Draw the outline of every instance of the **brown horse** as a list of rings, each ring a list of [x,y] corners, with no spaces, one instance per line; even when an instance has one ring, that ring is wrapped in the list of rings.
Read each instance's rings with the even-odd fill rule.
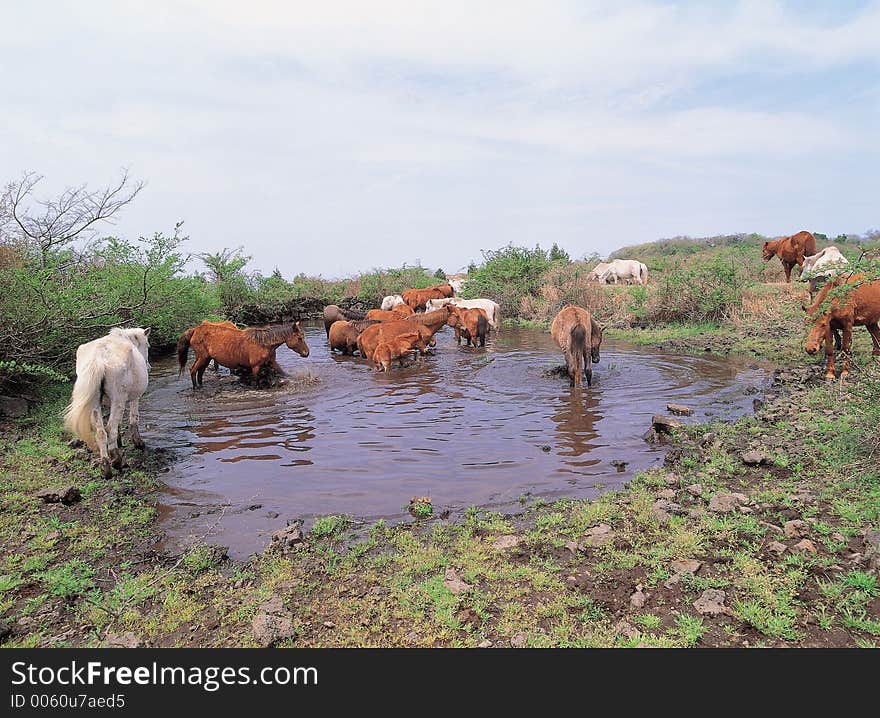
[[[341,308],[336,305],[332,304],[325,307],[323,311],[323,321],[328,338],[330,328],[335,321],[346,320],[364,320],[365,314],[354,310],[349,310]]]
[[[240,331],[239,327],[231,321],[224,321],[212,322],[207,320],[203,320],[200,325],[204,325],[220,327],[224,327],[238,331]],[[213,360],[212,369],[215,371],[219,371],[219,366],[216,360]],[[193,331],[196,328],[192,328]]]
[[[785,272],[786,282],[790,283],[792,270],[796,263],[802,272],[805,256],[816,254],[816,240],[813,234],[807,231],[801,231],[793,235],[764,242],[762,257],[764,261],[770,261],[775,255],[780,258]]]
[[[485,346],[489,325],[487,312],[479,308],[468,309],[450,305],[447,324],[454,328],[456,342],[460,345],[461,337],[464,336],[469,347],[472,343],[476,348],[478,339],[481,347]]]
[[[421,289],[409,289],[405,291],[401,295],[407,305],[415,311],[420,309],[424,309],[428,301],[432,299],[437,299],[450,298],[454,296],[454,291],[450,284],[443,284]]]
[[[234,372],[238,370],[249,370],[255,379],[265,367],[283,373],[275,360],[275,353],[278,346],[284,344],[305,358],[310,354],[301,326],[297,323],[291,324],[250,328],[244,330],[232,329],[228,327],[202,324],[181,334],[177,346],[177,351],[181,375],[184,368],[190,346],[194,349],[196,356],[190,370],[193,387],[201,386],[204,371],[213,358]]]
[[[805,346],[806,353],[814,355],[824,341],[826,361],[826,380],[835,379],[835,343],[832,336],[835,329],[842,333],[841,347],[844,352],[844,364],[840,377],[846,376],[849,371],[849,355],[851,348],[853,326],[865,326],[872,338],[874,357],[880,354],[880,279],[871,280],[863,272],[844,279],[842,278],[825,285],[808,311],[812,325]],[[835,289],[848,285],[852,288],[842,296],[831,295]]]
[[[411,331],[397,336],[385,342],[380,343],[376,348],[373,354],[373,363],[377,371],[389,371],[393,361],[398,360],[403,367],[405,356],[414,351],[424,352],[426,345],[425,340],[418,331]]]
[[[359,334],[368,327],[378,323],[379,322],[371,320],[349,321],[341,320],[333,323],[330,329],[328,338],[331,351],[336,350],[346,355],[352,355],[357,348],[357,341]]]
[[[587,384],[591,387],[592,379],[592,371],[590,362],[596,363],[600,361],[600,347],[603,336],[603,328],[592,317],[589,311],[575,305],[566,305],[556,316],[551,325],[551,335],[564,353],[568,372],[572,387],[582,387],[582,367],[586,370]]]
[[[398,307],[406,307],[406,311],[399,311],[396,306],[394,310],[371,309],[366,313],[366,319],[380,321],[397,321],[405,319],[409,316],[413,315],[413,311],[407,305],[403,304]]]
[[[369,327],[362,332],[357,340],[357,347],[362,357],[372,360],[376,349],[380,344],[391,340],[400,335],[417,331],[425,345],[419,347],[420,354],[425,354],[427,344],[432,341],[435,330],[422,324],[404,320],[396,322],[383,322]]]

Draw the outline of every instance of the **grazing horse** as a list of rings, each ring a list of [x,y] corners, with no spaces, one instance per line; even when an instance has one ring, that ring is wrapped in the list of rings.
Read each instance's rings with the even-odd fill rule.
[[[592,379],[592,371],[590,362],[596,363],[600,361],[600,347],[603,336],[603,328],[592,317],[589,311],[575,305],[567,305],[556,315],[551,325],[551,335],[564,353],[568,372],[572,387],[582,387],[582,367],[586,370],[587,384],[591,387]]]
[[[365,329],[358,337],[357,344],[361,357],[372,360],[376,349],[381,344],[391,340],[400,335],[414,332],[418,333],[423,342],[419,347],[419,352],[425,355],[427,345],[433,338],[435,331],[430,327],[420,323],[416,323],[406,320],[394,322],[381,322]]]
[[[405,304],[403,297],[400,295],[396,294],[394,295],[388,295],[384,297],[380,305],[380,309],[388,311],[391,310],[400,305]]]
[[[463,308],[453,305],[448,305],[449,315],[447,324],[454,328],[456,341],[460,346],[462,336],[465,337],[467,346],[476,346],[478,339],[481,347],[485,347],[486,337],[489,325],[487,313],[484,309],[473,309]]]
[[[454,291],[452,287],[446,283],[442,285],[437,285],[423,289],[411,289],[404,291],[402,295],[404,302],[414,310],[424,309],[428,300],[435,299],[450,298],[454,296]]]
[[[397,307],[393,310],[370,309],[366,314],[365,319],[379,321],[398,321],[404,319],[414,314],[413,310],[404,304]]]
[[[586,277],[587,281],[598,281],[599,277],[605,273],[611,267],[611,263],[600,262],[588,273]]]
[[[210,361],[214,359],[234,372],[238,370],[249,370],[255,379],[263,368],[269,368],[283,374],[275,359],[276,348],[282,344],[304,357],[309,356],[309,349],[299,322],[290,324],[234,330],[226,327],[200,325],[181,334],[177,346],[180,374],[182,374],[191,345],[197,355],[190,369],[193,389],[202,385],[203,374]]]
[[[606,265],[606,266],[601,272],[597,274],[597,279],[600,283],[605,284],[612,282],[616,284],[620,281],[641,285],[647,284],[648,271],[646,265],[636,260],[624,260],[616,259]],[[593,273],[597,272],[594,268]]]
[[[331,351],[336,350],[346,355],[353,355],[355,350],[357,350],[357,341],[358,337],[363,330],[379,322],[371,320],[349,321],[342,320],[334,322],[330,329],[328,337]]]
[[[364,320],[365,314],[357,311],[344,309],[332,304],[325,307],[323,311],[323,320],[326,332],[329,338],[329,332],[330,328],[335,321],[344,320]]]
[[[398,360],[403,367],[405,357],[413,351],[423,352],[426,347],[425,340],[418,331],[413,331],[398,335],[391,339],[378,345],[373,354],[373,361],[376,371],[389,371],[393,361]]]
[[[844,352],[844,366],[841,372],[841,378],[849,373],[849,356],[854,326],[865,326],[872,338],[874,357],[880,354],[880,279],[871,280],[866,274],[860,273],[847,278],[841,278],[828,283],[822,289],[808,312],[813,325],[809,332],[805,347],[806,352],[811,355],[816,354],[824,341],[825,346],[826,366],[826,380],[835,379],[835,343],[832,336],[834,329],[842,333],[841,347]],[[848,286],[852,288],[842,295],[833,290]]]
[[[129,407],[129,430],[132,443],[139,449],[146,448],[139,432],[139,401],[148,384],[149,366],[148,357],[150,328],[112,328],[108,335],[79,346],[76,353],[76,379],[71,399],[64,416],[65,427],[88,445],[90,449],[99,453],[103,478],[108,479],[112,476],[111,463],[116,468],[123,467],[122,442],[119,425],[127,403]],[[105,398],[109,401],[110,410],[106,431],[103,423],[102,402]]]
[[[805,257],[816,254],[816,241],[814,235],[807,231],[801,231],[793,235],[764,242],[763,246],[762,257],[764,261],[770,261],[774,256],[778,256],[783,266],[787,283],[790,283],[792,270],[796,263],[800,267],[802,273]]]

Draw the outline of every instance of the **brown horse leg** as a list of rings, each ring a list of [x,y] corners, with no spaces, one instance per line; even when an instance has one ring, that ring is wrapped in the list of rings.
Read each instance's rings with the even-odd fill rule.
[[[876,356],[880,355],[880,323],[874,322],[875,323],[866,325],[866,328],[871,336],[874,347],[872,354]]]
[[[784,261],[782,262],[785,274],[786,283],[791,283],[791,275],[793,264]]]
[[[843,368],[841,372],[841,378],[842,378],[848,375],[850,367],[850,358],[853,328],[851,324],[847,324],[843,329],[842,334],[842,350],[844,354],[844,361]]]
[[[202,378],[204,371],[211,359],[209,356],[205,357],[197,356],[190,370],[193,389],[196,389],[197,387],[202,385]]]

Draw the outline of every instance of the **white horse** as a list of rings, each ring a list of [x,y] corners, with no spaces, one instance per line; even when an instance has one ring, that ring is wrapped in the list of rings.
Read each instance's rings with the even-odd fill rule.
[[[602,273],[598,274],[598,281],[604,285],[612,281],[616,284],[620,281],[641,285],[647,283],[647,279],[648,271],[646,265],[635,260],[613,260]]]
[[[401,295],[389,295],[384,297],[381,304],[381,309],[387,311],[391,311],[394,307],[404,303],[404,300]]]
[[[829,278],[841,272],[849,262],[836,247],[830,246],[813,255],[805,257],[799,281],[810,281],[812,293],[816,291],[819,283],[824,283]]]
[[[597,281],[601,275],[602,275],[611,267],[610,263],[600,262],[591,271],[587,276],[587,281]]]
[[[119,425],[127,403],[129,407],[129,429],[132,442],[139,450],[145,447],[139,432],[139,401],[148,384],[149,367],[148,358],[150,328],[112,328],[108,335],[79,346],[76,355],[76,368],[77,378],[73,389],[71,401],[65,412],[64,421],[66,428],[100,455],[103,476],[108,479],[112,476],[111,465],[121,469],[123,462]],[[110,412],[105,431],[101,401],[109,399]]]
[[[500,325],[501,320],[500,307],[497,303],[489,299],[481,298],[469,299],[464,299],[456,297],[451,300],[452,304],[459,307],[469,309],[482,309],[486,312],[491,328],[497,331]]]
[[[460,297],[452,297],[454,298],[432,299],[426,303],[426,312],[437,310],[449,304],[459,307],[469,309],[477,308],[482,309],[486,312],[491,328],[497,331],[501,321],[500,306],[495,302],[491,300],[482,298],[470,299],[464,299]]]

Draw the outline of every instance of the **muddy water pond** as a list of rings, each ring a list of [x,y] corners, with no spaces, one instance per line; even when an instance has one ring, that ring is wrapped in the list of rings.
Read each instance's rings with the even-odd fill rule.
[[[169,550],[179,550],[196,537],[229,546],[233,559],[263,550],[271,533],[293,518],[309,522],[319,515],[344,514],[367,521],[408,519],[407,506],[412,496],[431,496],[437,513],[448,511],[454,516],[473,504],[510,512],[520,508],[522,497],[583,498],[623,485],[636,472],[662,462],[664,449],[646,444],[641,438],[655,413],[666,413],[666,402],[684,403],[695,410],[690,421],[736,417],[751,411],[754,398],[767,384],[769,373],[746,360],[673,354],[606,341],[591,389],[573,390],[550,370],[561,365],[561,355],[548,334],[536,329],[506,328],[491,337],[485,349],[457,347],[449,328],[439,334],[433,355],[387,374],[376,372],[362,359],[330,355],[322,325],[305,328],[311,354],[305,360],[282,346],[277,357],[291,381],[269,390],[242,385],[225,370],[205,372],[203,389],[192,391],[188,373],[178,380],[176,363],[169,359],[153,364],[150,387],[142,402],[142,424],[148,443],[176,449],[180,459],[163,478],[165,485],[159,511]],[[611,461],[628,461],[623,472]]]

